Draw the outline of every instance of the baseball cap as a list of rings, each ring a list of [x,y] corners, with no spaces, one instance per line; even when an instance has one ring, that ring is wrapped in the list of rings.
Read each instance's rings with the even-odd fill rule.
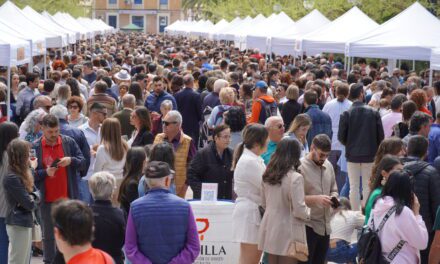
[[[170,175],[175,173],[174,171],[170,169],[169,165],[165,162],[161,161],[150,161],[145,170],[145,177],[148,178],[162,178]]]
[[[259,81],[255,83],[255,85],[252,90],[254,90],[258,88],[265,89],[269,88],[268,87],[267,83],[264,81]]]

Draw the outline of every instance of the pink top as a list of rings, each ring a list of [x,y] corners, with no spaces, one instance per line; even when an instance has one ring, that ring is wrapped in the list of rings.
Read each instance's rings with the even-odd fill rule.
[[[403,121],[402,120],[402,113],[394,112],[390,112],[382,117],[382,121],[384,132],[385,139],[386,138],[391,137],[393,130],[393,126],[399,122]]]
[[[381,242],[383,256],[387,256],[401,240],[407,241],[396,256],[391,263],[398,264],[415,264],[420,263],[419,255],[419,251],[426,249],[428,242],[428,233],[425,224],[420,215],[415,216],[411,209],[405,206],[400,215],[392,214],[379,233],[379,237]],[[368,225],[371,226],[371,219],[374,217],[375,228],[377,228],[388,211],[394,204],[394,199],[388,196],[387,197],[378,199],[372,211]]]

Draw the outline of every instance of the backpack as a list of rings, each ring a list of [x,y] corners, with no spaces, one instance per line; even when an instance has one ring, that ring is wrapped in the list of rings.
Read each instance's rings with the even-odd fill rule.
[[[217,124],[220,118],[221,120],[222,118],[222,122],[224,122],[223,118],[223,114],[229,110],[230,106],[219,105],[218,110],[219,108],[219,110],[216,115],[214,121],[214,125],[216,126],[220,124]]]
[[[271,117],[272,116],[276,116],[277,114],[277,105],[275,101],[271,103],[267,103],[267,102],[261,99],[256,99],[261,105],[261,110],[259,118],[259,122],[262,124],[264,124],[267,118]]]
[[[386,222],[393,213],[395,213],[397,207],[393,206],[387,213],[380,223],[379,227],[375,230],[373,214],[371,215],[372,219],[371,221],[372,227],[366,227],[363,232],[359,239],[358,244],[358,256],[360,264],[387,264],[391,262],[399,252],[403,246],[406,242],[402,240],[393,249],[386,258],[382,254],[381,242],[378,233],[382,229]]]
[[[199,148],[202,148],[209,143],[212,139],[212,133],[208,126],[207,121],[212,111],[212,109],[210,106],[206,106],[204,110],[203,111],[203,121],[201,126],[200,127],[200,131],[199,142],[197,142]]]

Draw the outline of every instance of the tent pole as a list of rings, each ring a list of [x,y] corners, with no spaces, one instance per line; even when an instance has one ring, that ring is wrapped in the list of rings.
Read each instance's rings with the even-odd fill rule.
[[[415,60],[413,60],[412,69],[412,71],[415,71]]]
[[[347,68],[347,56],[344,56],[344,70],[348,69]]]
[[[8,89],[7,104],[7,114],[6,112],[7,117],[7,121],[10,121],[11,117],[11,107],[10,103],[11,99],[11,77],[10,79],[11,73],[11,66],[9,62],[9,65],[7,69],[7,85]]]
[[[433,70],[430,66],[429,77],[429,86],[432,86],[433,78]]]
[[[46,65],[47,61],[47,49],[45,50],[44,59],[44,78],[46,81],[47,77],[47,63]]]

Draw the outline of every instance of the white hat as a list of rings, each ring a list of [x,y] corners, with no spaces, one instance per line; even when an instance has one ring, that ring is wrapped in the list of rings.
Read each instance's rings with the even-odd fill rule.
[[[119,80],[127,81],[131,79],[131,77],[126,70],[121,70],[113,76],[115,77],[115,78]]]

